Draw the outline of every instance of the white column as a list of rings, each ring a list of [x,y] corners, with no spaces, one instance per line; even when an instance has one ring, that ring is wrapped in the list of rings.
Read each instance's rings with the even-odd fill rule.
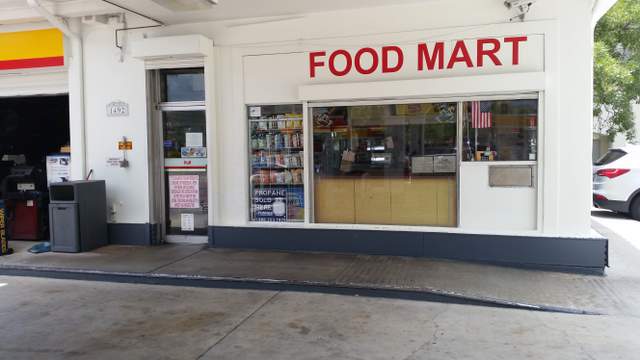
[[[70,134],[71,156],[71,176],[72,180],[80,180],[85,178],[87,174],[86,163],[86,142],[84,100],[84,59],[81,30],[81,24],[79,18],[69,19],[70,28],[78,36],[69,38],[68,37],[70,53],[67,57],[68,64],[69,84],[69,118]]]

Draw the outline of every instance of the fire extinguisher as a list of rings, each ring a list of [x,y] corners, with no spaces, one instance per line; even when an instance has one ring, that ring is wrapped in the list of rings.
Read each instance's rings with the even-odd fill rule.
[[[3,200],[0,200],[0,256],[4,255],[8,255],[13,253],[13,249],[9,248],[8,244],[7,233],[7,225],[6,210],[5,205]]]

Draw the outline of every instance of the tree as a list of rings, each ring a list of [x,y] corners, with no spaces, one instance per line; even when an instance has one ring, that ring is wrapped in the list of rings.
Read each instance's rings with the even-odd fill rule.
[[[632,103],[640,103],[640,0],[619,0],[599,22],[595,30],[594,59],[594,130],[599,133],[606,133],[611,139],[617,134],[624,134],[629,141],[635,139],[634,120],[632,108]]]

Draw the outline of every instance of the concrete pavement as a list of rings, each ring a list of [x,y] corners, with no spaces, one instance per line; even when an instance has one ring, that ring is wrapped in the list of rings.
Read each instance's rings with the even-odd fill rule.
[[[25,251],[34,243],[28,242],[11,242],[17,253],[0,258],[0,274],[12,274],[7,270],[20,269],[38,272],[61,272],[126,275],[166,279],[195,279],[216,281],[240,281],[249,284],[278,283],[323,287],[347,287],[359,289],[380,289],[429,293],[503,304],[577,312],[591,312],[622,315],[627,314],[640,315],[640,252],[621,236],[610,231],[594,217],[594,227],[610,239],[610,256],[611,268],[607,269],[606,276],[578,274],[504,267],[485,264],[418,258],[341,254],[280,252],[212,249],[199,245],[173,245],[149,247],[119,246],[107,246],[88,253],[73,254],[57,253],[32,254]]]
[[[361,281],[378,277],[378,285],[398,284],[395,279],[404,279],[403,286],[414,286],[419,279],[445,283],[446,275],[452,272],[462,280],[453,284],[468,286],[468,291],[509,297],[525,287],[531,287],[526,296],[531,299],[559,299],[568,294],[575,304],[600,304],[606,312],[602,315],[579,315],[395,299],[299,292],[200,288],[37,278],[0,276],[0,359],[6,359],[283,359],[399,359],[406,360],[429,359],[635,359],[640,351],[640,341],[637,336],[640,323],[637,292],[639,271],[638,250],[630,242],[618,233],[617,220],[632,228],[637,225],[617,216],[594,213],[594,228],[611,238],[612,266],[604,277],[535,271],[450,262],[417,264],[402,258],[365,258],[348,261],[338,256],[329,263],[343,271],[326,273],[326,278],[343,278],[349,274],[348,269],[363,261],[387,263],[384,267],[362,267],[349,278]],[[137,271],[180,273],[180,262],[187,261],[183,270],[196,268],[198,256],[207,256],[203,249],[182,247],[176,251],[148,253],[143,250],[131,250],[136,259],[147,259],[137,266]],[[109,259],[124,254],[122,249],[108,247],[86,256],[43,257],[45,263],[85,271],[91,259],[93,267],[115,271],[132,269],[121,264],[116,269]],[[268,267],[267,274],[281,277],[289,273],[287,264],[300,269],[299,276],[324,269],[319,258],[307,264],[287,260],[292,254],[274,252],[255,265],[257,269]],[[229,264],[202,265],[201,272],[222,274],[251,275],[246,265],[252,258],[251,253],[223,253]],[[35,258],[17,254],[12,259],[14,265],[27,266]],[[405,269],[391,273],[377,272],[385,269]],[[430,274],[425,278],[416,278],[420,272]]]
[[[627,216],[609,211],[608,210],[594,209],[592,212],[592,218],[594,223],[601,228],[604,227],[615,230],[613,233],[624,239],[637,250],[640,251],[640,221],[638,221],[631,219]]]
[[[0,358],[5,359],[266,359],[500,359],[633,359],[640,351],[637,331],[640,321],[637,316],[575,315],[389,299],[288,292],[211,289],[17,277],[0,277]]]

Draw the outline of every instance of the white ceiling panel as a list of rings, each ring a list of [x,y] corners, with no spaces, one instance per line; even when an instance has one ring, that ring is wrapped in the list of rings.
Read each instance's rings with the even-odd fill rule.
[[[319,12],[404,4],[424,2],[433,0],[220,0],[217,5],[208,5],[209,0],[110,0],[113,2],[158,19],[170,24],[193,22],[266,17],[288,16]],[[57,14],[63,16],[76,16],[121,11],[100,0],[41,0],[41,3]],[[0,23],[22,19],[33,19],[35,14],[26,4],[26,0],[0,0]]]

